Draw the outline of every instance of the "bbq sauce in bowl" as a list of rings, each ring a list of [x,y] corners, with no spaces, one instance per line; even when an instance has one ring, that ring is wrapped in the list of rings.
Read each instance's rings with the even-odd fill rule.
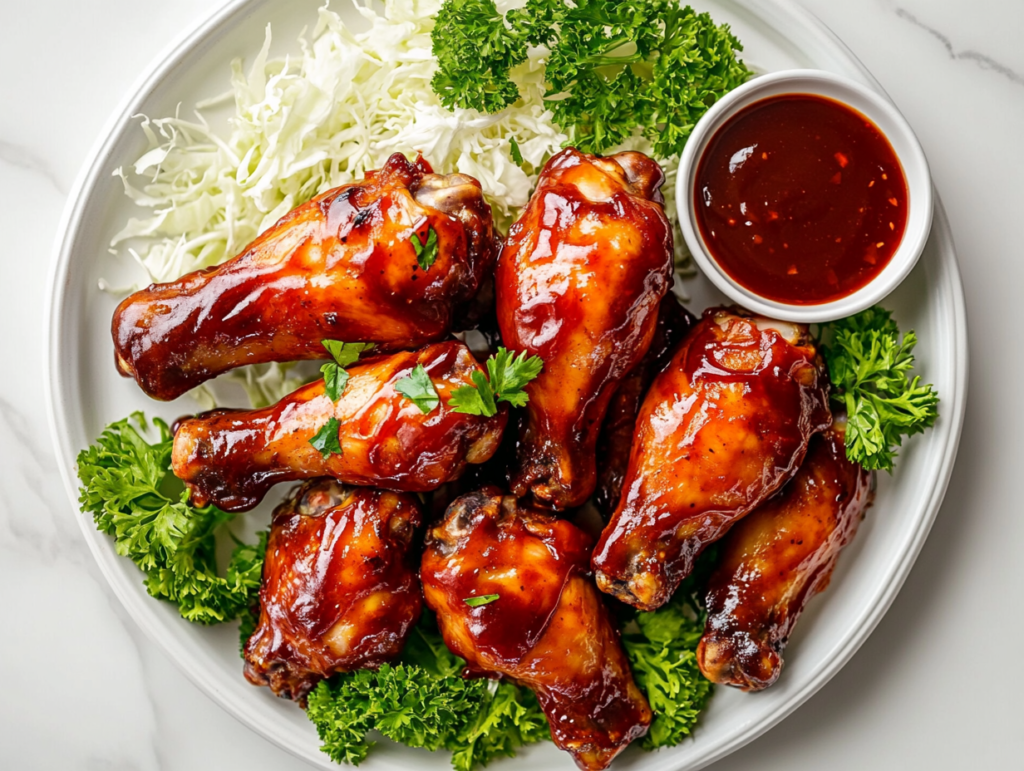
[[[728,275],[752,292],[775,301],[799,305],[815,305],[846,297],[865,286],[885,268],[900,244],[907,224],[908,192],[904,172],[888,140],[871,120],[844,104],[813,94],[782,94],[756,102],[731,117],[710,140],[697,168],[694,195],[697,225],[709,252]]]

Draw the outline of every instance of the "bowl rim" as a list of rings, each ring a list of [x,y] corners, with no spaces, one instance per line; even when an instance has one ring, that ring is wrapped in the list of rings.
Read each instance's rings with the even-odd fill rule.
[[[805,323],[822,323],[849,316],[879,303],[900,285],[914,268],[927,243],[932,226],[934,206],[932,181],[926,156],[911,126],[888,96],[843,76],[819,69],[788,69],[757,76],[719,99],[696,124],[681,156],[676,183],[676,206],[681,231],[694,260],[707,278],[733,301],[759,314]],[[722,268],[707,245],[696,222],[695,183],[696,170],[709,144],[723,125],[740,111],[767,98],[787,94],[810,94],[836,101],[870,120],[888,141],[902,168],[908,188],[908,211],[906,227],[900,243],[887,265],[867,284],[849,295],[819,304],[793,304],[767,298],[742,285]]]

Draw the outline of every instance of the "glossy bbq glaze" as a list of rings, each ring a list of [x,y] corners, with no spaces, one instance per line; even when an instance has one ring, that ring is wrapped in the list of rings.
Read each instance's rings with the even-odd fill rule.
[[[904,235],[908,211],[908,190],[904,172],[889,142],[873,122],[844,104],[812,94],[786,94],[758,101],[731,117],[711,139],[698,164],[695,182],[695,214],[702,237],[714,259],[735,281],[764,298],[792,304],[818,304],[846,297],[870,282],[889,262]]]
[[[509,349],[542,357],[545,370],[525,388],[529,396],[521,431],[516,463],[510,473],[511,488],[520,497],[531,494],[545,505],[561,510],[580,505],[593,493],[596,484],[595,447],[600,427],[617,385],[644,356],[654,334],[658,305],[670,287],[673,251],[671,229],[664,212],[660,190],[664,177],[658,164],[640,153],[628,152],[604,158],[586,155],[570,147],[552,158],[541,173],[536,190],[523,216],[513,225],[499,257],[496,278],[497,315],[503,341]]]
[[[673,294],[669,293],[660,304],[655,334],[648,352],[620,384],[609,405],[606,418],[601,428],[597,447],[598,479],[593,501],[605,520],[610,516],[619,501],[635,432],[636,418],[642,402],[653,379],[668,362],[677,345],[698,320],[681,305]]]
[[[595,550],[592,563],[599,588],[640,609],[653,610],[667,601],[682,579],[690,573],[696,558],[707,545],[723,536],[730,526],[766,500],[796,473],[812,435],[828,427],[831,422],[822,365],[805,326],[742,315],[731,309],[707,309],[651,386],[636,422],[636,433],[620,501]]]
[[[585,533],[567,521],[554,518],[491,487],[459,498],[449,508],[445,519],[428,532],[421,570],[426,605],[435,611],[447,647],[466,660],[470,675],[502,675],[534,690],[550,724],[554,744],[572,754],[578,766],[589,771],[605,768],[631,741],[644,735],[653,716],[646,700],[634,682],[616,627],[589,575],[588,562],[592,541]],[[497,593],[498,600],[476,607],[469,606],[464,599]]]
[[[343,486],[331,479],[317,479],[301,486],[275,510],[270,530],[261,587],[259,623],[244,648],[245,676],[254,685],[268,685],[276,695],[304,703],[307,695],[319,681],[335,673],[375,667],[398,656],[423,609],[414,536],[422,523],[419,505],[414,495]]]
[[[417,347],[446,337],[494,264],[496,248],[490,208],[484,201],[479,183],[466,175],[436,176],[422,157],[413,164],[397,153],[379,171],[369,173],[365,180],[328,191],[289,213],[238,256],[224,264],[137,292],[120,303],[111,322],[117,365],[121,374],[134,377],[147,395],[168,401],[222,372],[247,364],[326,358],[321,339],[376,343],[381,351]],[[437,260],[425,271],[420,268],[411,236],[425,242],[430,228],[437,234]]]
[[[776,496],[734,526],[720,545],[721,560],[710,579],[707,592],[707,624],[697,651],[697,660],[703,675],[713,682],[757,691],[772,685],[781,674],[783,648],[808,601],[826,588],[840,551],[851,541],[871,499],[872,475],[846,458],[843,438],[845,419],[838,419],[833,428],[811,440],[806,459],[794,479]]]
[[[344,483],[424,493],[458,477],[468,464],[482,463],[494,453],[502,438],[508,412],[503,408],[492,418],[455,413],[446,404],[453,389],[472,384],[471,373],[482,370],[463,343],[452,341],[428,346],[420,350],[376,357],[347,368],[350,378],[338,402],[333,404],[325,392],[323,379],[302,387],[275,405],[261,410],[216,410],[180,422],[175,431],[172,459],[174,473],[188,485],[193,505],[202,506],[211,503],[227,511],[247,510],[257,505],[274,483],[329,475]],[[440,404],[426,415],[410,400],[395,390],[396,381],[408,377],[418,364],[422,364],[440,396]],[[309,442],[331,417],[340,421],[339,439],[343,452],[325,458]]]

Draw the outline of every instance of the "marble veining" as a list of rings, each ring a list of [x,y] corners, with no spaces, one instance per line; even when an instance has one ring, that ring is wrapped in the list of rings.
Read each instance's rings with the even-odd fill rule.
[[[54,189],[62,195],[66,195],[67,191],[49,165],[44,159],[36,155],[23,146],[0,140],[0,163],[8,164],[14,167],[26,170],[44,178]]]
[[[941,43],[950,58],[954,60],[972,61],[983,69],[992,71],[1006,78],[1016,84],[1024,86],[1024,77],[1009,67],[980,52],[971,49],[959,51],[955,49],[951,38],[927,24],[905,8],[898,7],[895,12],[897,16],[927,32]]]
[[[87,551],[83,553],[80,532],[73,518],[69,517],[66,498],[54,455],[47,445],[47,434],[39,432],[12,403],[0,396],[0,455],[5,473],[0,479],[0,543],[3,549],[15,551],[49,563],[59,559],[89,568],[99,575]]]

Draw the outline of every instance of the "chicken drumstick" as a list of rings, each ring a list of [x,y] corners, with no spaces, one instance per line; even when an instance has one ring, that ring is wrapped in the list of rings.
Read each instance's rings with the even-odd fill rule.
[[[490,211],[477,180],[464,175],[436,176],[422,157],[413,164],[397,153],[378,171],[369,173],[365,180],[328,191],[289,213],[236,257],[223,265],[191,273],[173,282],[151,286],[126,298],[114,312],[112,331],[118,370],[134,378],[150,397],[169,401],[222,372],[247,364],[327,358],[321,339],[374,343],[383,351],[417,347],[447,337],[457,313],[471,300],[495,261],[496,245]]]

